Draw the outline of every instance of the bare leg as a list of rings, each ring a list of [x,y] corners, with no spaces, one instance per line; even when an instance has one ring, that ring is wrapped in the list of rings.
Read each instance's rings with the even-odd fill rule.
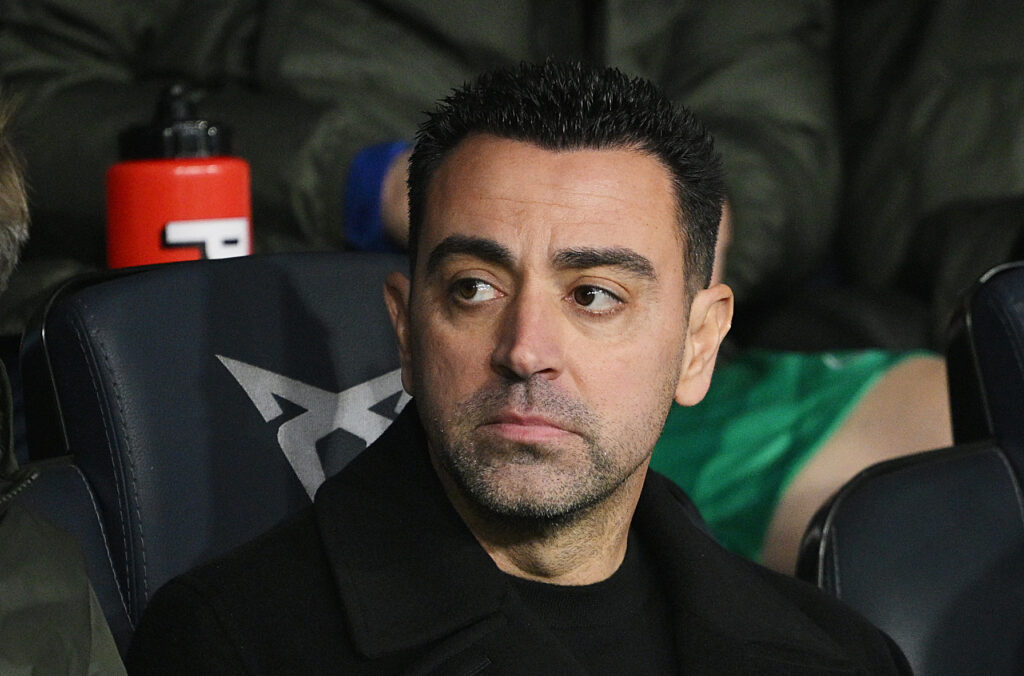
[[[861,470],[875,463],[898,456],[951,445],[952,440],[945,368],[944,361],[935,356],[907,359],[889,371],[864,397],[836,432],[794,478],[778,504],[768,529],[762,555],[763,564],[785,573],[794,573],[800,539],[813,514],[840,487]]]

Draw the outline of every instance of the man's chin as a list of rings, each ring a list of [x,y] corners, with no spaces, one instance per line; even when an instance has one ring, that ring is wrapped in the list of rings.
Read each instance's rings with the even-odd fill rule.
[[[476,506],[497,517],[524,522],[531,521],[542,523],[571,520],[595,504],[603,500],[611,490],[595,490],[595,486],[579,484],[580,473],[567,470],[554,472],[534,455],[531,462],[520,456],[497,468],[489,468],[485,473],[475,473],[469,476],[461,472],[455,478],[462,491]]]
[[[490,494],[479,494],[469,496],[478,509],[490,515],[492,519],[499,519],[508,525],[520,528],[526,527],[541,528],[567,524],[575,521],[593,505],[593,501],[584,502],[555,500],[532,497],[517,496],[513,498],[507,498]]]

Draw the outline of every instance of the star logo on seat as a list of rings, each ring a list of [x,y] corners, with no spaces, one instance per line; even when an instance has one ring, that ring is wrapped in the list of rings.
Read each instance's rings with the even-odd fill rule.
[[[277,440],[285,456],[310,498],[326,477],[317,449],[317,442],[338,429],[343,429],[361,439],[368,445],[378,438],[393,420],[377,412],[382,402],[395,397],[394,414],[398,414],[412,398],[402,389],[401,370],[397,369],[339,392],[331,392],[262,368],[220,355],[215,355],[241,386],[267,423],[284,414],[279,399],[288,401],[303,409],[302,413],[282,423],[278,429]]]

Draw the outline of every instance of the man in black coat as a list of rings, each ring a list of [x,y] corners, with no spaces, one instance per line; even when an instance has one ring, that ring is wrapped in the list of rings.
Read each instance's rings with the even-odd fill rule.
[[[396,423],[356,461],[322,486],[312,507],[241,550],[170,583],[151,601],[127,660],[132,673],[897,673],[907,668],[900,652],[882,633],[818,591],[732,556],[707,537],[687,497],[646,466],[671,404],[696,405],[708,388],[719,346],[731,324],[733,301],[729,287],[709,282],[723,195],[720,161],[704,128],[647,82],[618,72],[550,62],[489,73],[448,97],[422,126],[410,164],[410,276],[389,277],[384,294],[399,341],[405,389],[415,398]]]

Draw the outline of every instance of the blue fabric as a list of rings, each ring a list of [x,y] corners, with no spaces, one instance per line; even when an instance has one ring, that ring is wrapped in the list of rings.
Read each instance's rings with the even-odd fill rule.
[[[389,167],[395,158],[411,146],[407,141],[398,141],[371,146],[363,149],[354,158],[349,170],[345,192],[345,240],[350,248],[363,251],[400,252],[400,248],[390,241],[384,231],[380,213],[381,202],[380,197],[382,183]]]

